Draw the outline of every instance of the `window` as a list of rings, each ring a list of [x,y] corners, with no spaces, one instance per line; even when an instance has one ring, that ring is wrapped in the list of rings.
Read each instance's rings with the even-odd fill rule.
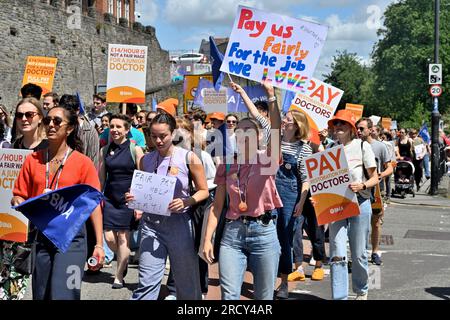
[[[125,17],[129,22],[131,21],[130,12],[130,2],[129,0],[125,0]]]
[[[113,0],[108,0],[108,13],[112,15],[114,15],[114,5]]]
[[[117,0],[117,21],[119,24],[119,20],[122,16],[122,0]]]

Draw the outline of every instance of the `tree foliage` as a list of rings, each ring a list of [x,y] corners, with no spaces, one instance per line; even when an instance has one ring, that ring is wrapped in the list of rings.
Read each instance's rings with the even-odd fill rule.
[[[331,85],[335,85],[346,92],[343,103],[348,102],[360,103],[365,105],[367,115],[376,114],[382,116],[387,116],[397,120],[405,125],[418,127],[423,121],[428,120],[433,107],[431,98],[429,94],[428,73],[428,65],[434,62],[434,1],[412,0],[401,0],[388,6],[384,14],[384,26],[377,32],[380,38],[375,45],[372,55],[372,63],[371,67],[366,67],[359,62],[355,54],[339,52],[334,58],[331,74],[325,76]],[[450,87],[448,79],[450,68],[450,0],[441,0],[440,25],[440,61],[443,65],[443,93],[440,99],[439,108],[440,113],[444,115],[450,112]],[[348,71],[342,70],[349,67]]]

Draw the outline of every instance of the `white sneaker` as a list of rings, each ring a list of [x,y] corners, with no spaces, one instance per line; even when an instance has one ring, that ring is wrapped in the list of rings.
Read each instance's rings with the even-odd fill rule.
[[[361,294],[357,294],[357,295],[355,299],[356,300],[367,300],[368,296],[368,293],[365,293]]]
[[[166,296],[164,300],[177,300],[177,297],[173,295],[170,295]]]

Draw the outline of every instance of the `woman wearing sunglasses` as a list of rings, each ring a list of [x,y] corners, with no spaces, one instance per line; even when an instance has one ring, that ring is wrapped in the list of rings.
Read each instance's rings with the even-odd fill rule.
[[[268,96],[271,125],[274,136],[270,139],[266,150],[258,150],[258,146],[262,140],[264,135],[258,121],[251,118],[242,119],[236,127],[236,136],[238,157],[231,165],[225,164],[220,164],[217,170],[215,181],[217,185],[214,203],[209,216],[205,236],[203,251],[206,258],[210,262],[214,261],[215,256],[212,240],[212,235],[216,230],[221,213],[228,196],[228,206],[226,214],[226,221],[220,246],[219,263],[221,292],[223,300],[239,300],[245,271],[248,264],[253,275],[254,283],[254,299],[261,300],[273,300],[274,291],[280,253],[280,248],[275,225],[272,218],[272,210],[283,206],[275,185],[275,175],[280,163],[280,147],[279,132],[281,125],[280,113],[277,106],[273,86],[265,81],[264,86]],[[231,82],[232,89],[240,94],[249,111],[256,107],[243,89],[238,85]]]
[[[44,116],[44,111],[39,101],[34,98],[24,98],[17,105],[14,120],[16,128],[16,139],[13,144],[14,149],[29,149],[35,151],[47,148],[48,144],[47,139],[45,139],[45,132],[42,120]]]
[[[83,143],[77,138],[78,118],[76,112],[58,107],[54,107],[49,111],[48,116],[42,119],[48,139],[48,148],[33,153],[27,157],[16,181],[11,202],[13,206],[17,205],[28,199],[49,191],[78,184],[87,184],[100,190],[100,184],[96,170],[91,160],[80,152]],[[81,282],[84,271],[86,252],[86,235],[84,226],[75,237],[69,249],[64,254],[43,234],[39,231],[36,241],[36,248],[35,267],[32,278],[33,300],[79,300],[81,296]],[[91,215],[96,237],[96,244],[93,254],[102,265],[104,259],[102,228],[102,213],[99,205]]]
[[[44,126],[42,122],[44,111],[39,101],[34,98],[26,98],[19,101],[16,107],[13,127],[15,127],[17,138],[13,144],[12,148],[17,149],[29,149],[35,151],[41,150],[48,147],[48,142],[45,138]],[[0,253],[3,263],[0,260],[0,300],[14,300],[23,299],[29,282],[29,276],[21,273],[15,269],[12,263],[8,263],[5,259],[13,259],[17,255],[19,243],[4,241],[0,241]],[[30,224],[28,239],[31,243],[35,237],[36,229]]]
[[[358,300],[367,300],[369,279],[367,247],[372,209],[370,199],[371,193],[370,188],[374,187],[378,182],[375,157],[371,147],[368,143],[356,138],[356,117],[349,110],[339,110],[333,118],[327,124],[333,131],[339,143],[344,146],[345,155],[347,159],[352,182],[348,187],[357,195],[360,211],[359,215],[331,223],[329,227],[330,233],[329,241],[330,245],[330,258],[332,298],[336,300],[343,300],[348,298],[348,277],[347,238],[350,246],[352,265],[352,286]]]

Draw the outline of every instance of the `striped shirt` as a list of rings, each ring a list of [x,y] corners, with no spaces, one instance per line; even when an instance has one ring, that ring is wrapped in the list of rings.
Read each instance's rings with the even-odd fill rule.
[[[305,164],[305,159],[312,155],[312,150],[311,146],[306,143],[302,141],[290,142],[281,141],[281,150],[283,154],[291,155],[297,157],[297,169],[302,183],[306,181],[307,175]]]

